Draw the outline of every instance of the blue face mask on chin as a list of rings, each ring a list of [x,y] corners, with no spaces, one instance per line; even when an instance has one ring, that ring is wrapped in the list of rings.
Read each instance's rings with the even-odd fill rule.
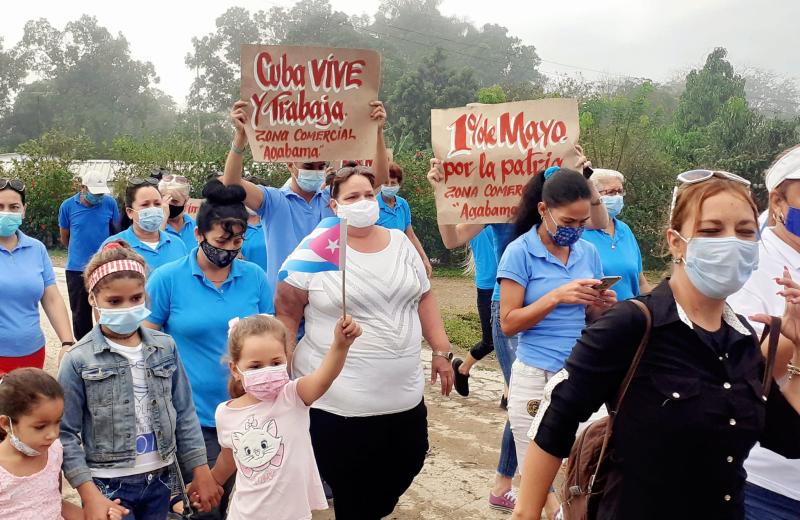
[[[83,194],[83,198],[92,206],[99,204],[102,200],[104,195],[102,194],[94,194],[88,191]]]

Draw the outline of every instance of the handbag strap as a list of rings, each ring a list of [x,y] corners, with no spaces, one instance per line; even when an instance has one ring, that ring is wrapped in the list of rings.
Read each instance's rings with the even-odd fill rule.
[[[758,346],[759,350],[767,335],[769,335],[768,349],[764,372],[762,380],[762,396],[768,396],[772,381],[772,374],[776,358],[778,344],[779,343],[782,320],[780,317],[771,316],[771,324],[765,326]]]
[[[642,302],[636,299],[627,300],[636,305],[644,315],[646,320],[645,329],[635,354],[624,379],[620,387],[615,408],[609,411],[609,415],[605,433],[596,468],[588,483],[587,492],[590,494],[606,452],[613,428],[614,419],[621,406],[628,389],[637,370],[649,340],[652,328],[652,315],[648,307]]]

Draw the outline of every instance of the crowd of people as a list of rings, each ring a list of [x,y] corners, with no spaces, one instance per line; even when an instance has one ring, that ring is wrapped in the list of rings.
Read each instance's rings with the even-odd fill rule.
[[[126,180],[121,213],[105,179],[89,173],[59,211],[60,238],[68,250],[66,271],[71,323],[45,246],[19,230],[25,216],[26,185],[15,179],[0,180],[0,519],[157,519],[189,513],[201,519],[308,519],[332,499],[337,519],[373,519],[388,517],[423,467],[429,449],[422,339],[431,349],[430,383],[468,398],[472,368],[494,350],[506,389],[500,400],[509,417],[499,436],[500,456],[486,506],[522,519],[561,518],[571,497],[554,489],[555,477],[582,427],[613,413],[614,428],[603,464],[603,487],[590,498],[590,519],[699,518],[764,520],[800,518],[800,458],[800,244],[800,146],[786,151],[766,172],[769,205],[763,226],[745,178],[722,171],[693,170],[677,176],[665,239],[672,261],[671,273],[653,288],[644,275],[640,250],[632,230],[624,222],[625,177],[618,171],[595,168],[578,146],[576,163],[539,172],[526,185],[511,223],[438,225],[446,248],[469,247],[482,339],[461,359],[453,355],[430,280],[432,265],[414,232],[409,203],[399,195],[404,172],[390,160],[382,138],[386,112],[381,102],[370,103],[378,141],[371,169],[348,162],[333,172],[327,162],[289,163],[290,179],[279,189],[243,174],[246,104],[238,101],[231,111],[234,135],[223,174],[206,182],[196,219],[186,214],[190,181],[175,172]],[[325,217],[347,218],[346,271],[278,274],[286,258]],[[45,337],[40,325],[39,304],[60,341],[57,378],[44,371]],[[782,317],[774,372],[766,373],[764,329],[771,316]],[[620,410],[610,409],[644,336],[645,348]],[[81,506],[61,499],[61,474],[80,495]],[[440,162],[434,159],[427,177],[434,189],[443,181]],[[645,303],[651,323],[631,298]]]

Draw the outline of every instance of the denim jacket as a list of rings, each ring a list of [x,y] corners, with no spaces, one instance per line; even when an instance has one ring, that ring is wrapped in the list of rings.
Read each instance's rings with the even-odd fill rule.
[[[59,370],[58,379],[65,392],[65,403],[60,436],[64,451],[63,470],[68,481],[75,488],[92,479],[90,468],[130,468],[136,463],[136,428],[134,392],[129,360],[112,350],[102,334],[98,325],[89,334],[65,353]],[[207,463],[205,445],[193,402],[189,383],[172,338],[165,333],[141,327],[139,331],[142,341],[151,418],[160,457],[165,461],[176,455],[184,471],[191,471],[196,467]]]

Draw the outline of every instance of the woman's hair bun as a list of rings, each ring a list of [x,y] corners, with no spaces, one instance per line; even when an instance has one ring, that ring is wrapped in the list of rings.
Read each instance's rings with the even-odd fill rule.
[[[217,205],[225,205],[240,204],[244,202],[246,198],[246,191],[241,185],[233,185],[227,186],[217,179],[213,179],[205,184],[202,191],[202,195],[210,204]]]

